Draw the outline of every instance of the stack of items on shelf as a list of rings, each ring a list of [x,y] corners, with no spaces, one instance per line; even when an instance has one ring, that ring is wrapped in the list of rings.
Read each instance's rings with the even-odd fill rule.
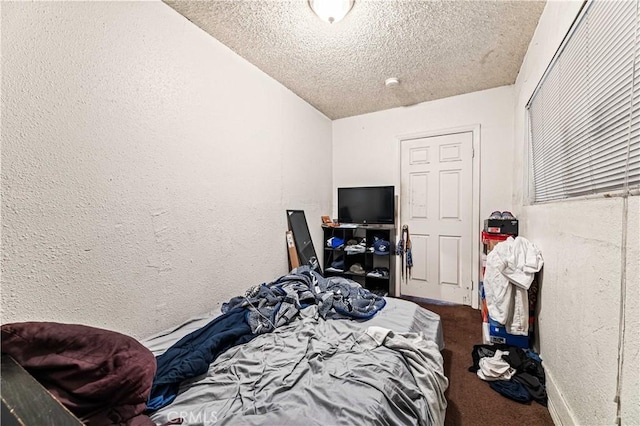
[[[381,278],[388,278],[389,276],[389,269],[385,267],[378,267],[376,268],[375,268],[367,274],[368,277]]]
[[[486,256],[499,242],[507,240],[510,236],[515,237],[518,235],[518,221],[511,212],[507,211],[502,212],[498,211],[494,211],[484,222],[484,229],[482,233],[482,242],[484,246],[484,251],[482,255],[482,264],[483,268],[482,272],[484,275],[484,269],[486,265]]]
[[[352,255],[361,254],[367,252],[366,241],[366,237],[359,240],[351,239],[345,243],[343,239],[336,237],[332,237],[326,240],[326,246],[336,250],[342,250],[346,256]],[[344,272],[345,268],[345,264],[343,256],[339,256],[332,262],[330,267],[325,269],[329,272]],[[364,275],[365,271],[360,263],[354,263],[349,267],[349,271],[357,275]],[[372,252],[374,247],[369,247]]]
[[[366,238],[362,238],[359,243],[355,238],[348,241],[344,249],[345,255],[351,255],[365,253],[366,251]]]
[[[366,242],[366,238],[363,238],[358,241],[354,239],[350,239],[344,249],[345,255],[355,255],[364,253],[367,251]],[[350,272],[356,275],[365,275],[365,270],[361,263],[357,262],[350,266],[349,271]]]
[[[538,287],[537,274],[543,264],[542,256],[537,247],[525,238],[518,236],[518,220],[509,212],[502,212],[495,211],[485,222],[485,228],[482,234],[483,249],[483,280],[480,286],[483,323],[483,342],[507,344],[523,348],[530,348],[532,338]]]
[[[333,272],[344,272],[344,266],[345,268],[344,260],[341,255],[332,262],[330,267],[326,268],[326,271]],[[344,246],[344,240],[340,238],[336,237],[332,237],[326,240],[326,247],[336,250],[342,249]]]
[[[395,259],[392,242],[395,240],[394,225],[358,225],[348,226],[344,224],[332,227],[322,224],[325,244],[324,243],[323,254],[323,269],[327,276],[340,276],[355,281],[368,290],[379,295],[394,295],[395,286],[394,275]]]

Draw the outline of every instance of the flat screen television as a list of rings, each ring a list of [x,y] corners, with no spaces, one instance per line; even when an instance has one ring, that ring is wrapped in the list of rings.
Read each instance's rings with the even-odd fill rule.
[[[395,216],[394,201],[394,186],[378,186],[374,187],[358,187],[338,188],[338,221],[341,223],[364,224],[393,224]]]

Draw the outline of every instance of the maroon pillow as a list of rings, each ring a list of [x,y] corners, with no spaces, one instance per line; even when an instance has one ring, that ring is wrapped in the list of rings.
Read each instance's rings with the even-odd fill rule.
[[[27,322],[1,325],[1,351],[10,355],[42,384],[61,402],[85,423],[93,425],[119,424],[154,425],[148,417],[140,416],[145,409],[156,368],[155,358],[149,350],[133,338],[116,332],[77,324],[64,324],[49,322]]]

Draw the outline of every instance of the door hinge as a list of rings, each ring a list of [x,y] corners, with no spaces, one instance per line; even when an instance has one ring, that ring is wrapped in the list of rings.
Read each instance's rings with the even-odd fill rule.
[[[475,158],[475,150],[472,146],[472,158]]]

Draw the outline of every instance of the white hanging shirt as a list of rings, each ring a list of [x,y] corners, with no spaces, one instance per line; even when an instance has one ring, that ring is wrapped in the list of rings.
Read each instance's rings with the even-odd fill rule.
[[[484,289],[489,315],[492,319],[505,326],[507,332],[516,335],[528,335],[528,320],[529,316],[528,301],[528,290],[534,278],[535,273],[543,267],[543,261],[541,253],[535,245],[523,237],[510,237],[505,241],[497,244],[493,250],[488,254],[484,278]]]

